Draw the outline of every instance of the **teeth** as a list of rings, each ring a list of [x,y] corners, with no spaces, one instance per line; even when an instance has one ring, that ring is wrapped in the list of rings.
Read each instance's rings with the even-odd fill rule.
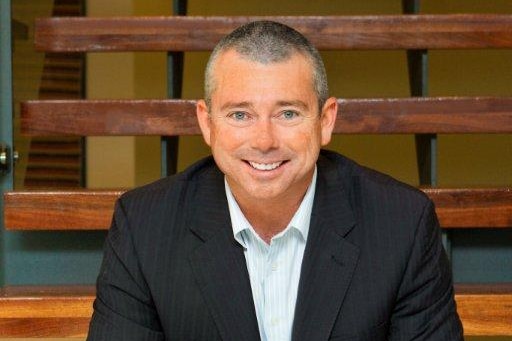
[[[271,164],[258,163],[249,161],[250,165],[254,168],[260,170],[271,170],[275,169],[281,165],[282,164],[282,160],[281,162],[269,163]]]

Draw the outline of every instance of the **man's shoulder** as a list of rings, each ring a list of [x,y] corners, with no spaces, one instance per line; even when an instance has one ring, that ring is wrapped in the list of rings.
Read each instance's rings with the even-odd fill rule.
[[[350,238],[355,245],[374,245],[377,249],[381,244],[382,240],[390,236],[401,246],[401,250],[410,250],[420,227],[430,229],[428,233],[432,233],[434,224],[421,224],[426,218],[431,219],[434,208],[432,201],[421,191],[414,187],[399,181],[387,175],[360,165],[344,156],[334,153],[329,153],[328,160],[332,164],[331,169],[336,169],[338,176],[338,183],[342,190],[343,195],[347,200],[358,228],[354,228]]]
[[[388,175],[361,165],[354,161],[340,154],[330,151],[322,151],[321,158],[321,163],[330,167],[335,167],[338,177],[341,181],[343,186],[351,197],[356,197],[360,200],[371,201],[376,201],[383,205],[388,201],[399,202],[408,202],[424,207],[430,200],[426,194],[417,188],[396,179]]]

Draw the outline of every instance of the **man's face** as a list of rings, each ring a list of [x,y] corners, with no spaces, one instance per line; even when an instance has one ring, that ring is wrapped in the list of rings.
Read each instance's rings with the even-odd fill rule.
[[[336,99],[330,98],[319,113],[317,96],[313,87],[312,67],[305,57],[297,53],[282,62],[264,64],[246,59],[233,50],[228,50],[218,57],[213,69],[214,90],[211,96],[211,107],[209,112],[204,101],[199,101],[197,107],[197,115],[205,141],[211,148],[215,161],[224,174],[233,193],[238,200],[261,200],[301,198],[310,184],[321,145],[326,145],[330,140],[337,110]]]

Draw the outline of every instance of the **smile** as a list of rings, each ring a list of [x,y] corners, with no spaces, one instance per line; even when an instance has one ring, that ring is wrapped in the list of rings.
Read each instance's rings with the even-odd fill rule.
[[[279,167],[283,162],[283,161],[276,162],[272,163],[258,163],[250,161],[247,162],[254,168],[258,170],[268,171],[273,170]]]

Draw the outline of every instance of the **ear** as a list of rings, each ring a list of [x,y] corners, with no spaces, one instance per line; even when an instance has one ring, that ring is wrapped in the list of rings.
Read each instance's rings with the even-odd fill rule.
[[[321,145],[324,146],[330,142],[337,115],[338,107],[337,99],[334,97],[329,97],[326,101],[322,109],[321,116]]]
[[[196,105],[196,114],[197,118],[202,134],[204,140],[208,146],[211,146],[210,134],[211,130],[210,124],[211,124],[210,120],[209,111],[205,101],[203,100],[199,100]]]

